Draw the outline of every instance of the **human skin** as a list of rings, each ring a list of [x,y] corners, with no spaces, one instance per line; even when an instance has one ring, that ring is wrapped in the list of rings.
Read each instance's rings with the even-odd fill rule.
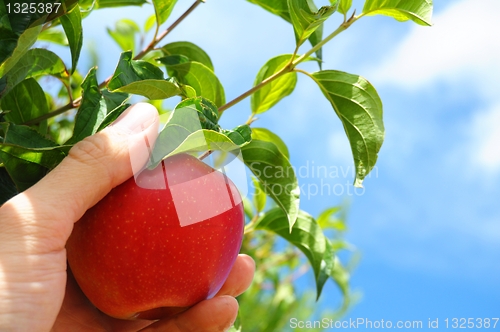
[[[172,318],[156,321],[123,321],[106,316],[93,307],[83,294],[67,269],[65,245],[75,223],[86,211],[100,200],[112,189],[132,176],[129,154],[140,147],[146,137],[151,144],[156,140],[159,123],[157,110],[149,104],[137,104],[128,109],[113,125],[75,145],[62,163],[35,185],[10,200],[0,207],[0,331],[139,331],[223,331],[229,328],[236,318],[238,304],[234,298],[248,288],[252,280],[255,266],[253,260],[244,254],[239,256],[225,284],[214,298],[201,302],[188,310]]]

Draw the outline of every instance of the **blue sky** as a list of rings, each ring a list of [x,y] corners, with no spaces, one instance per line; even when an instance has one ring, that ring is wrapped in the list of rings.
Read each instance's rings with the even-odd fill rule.
[[[319,195],[303,192],[302,208],[315,216],[326,207],[350,201],[348,238],[363,256],[352,277],[352,286],[363,294],[359,303],[349,312],[347,319],[368,318],[374,320],[422,320],[440,318],[440,329],[446,319],[500,317],[500,188],[500,104],[498,97],[500,86],[500,44],[497,34],[500,29],[497,14],[500,10],[499,0],[438,0],[435,5],[434,27],[429,28],[410,23],[400,23],[386,17],[365,17],[324,48],[325,68],[346,71],[367,77],[378,90],[384,104],[386,139],[379,156],[376,173],[365,181],[365,190],[352,195],[352,161],[348,144],[339,120],[316,86],[306,77],[300,77],[296,91],[268,113],[262,114],[257,125],[270,128],[281,136],[290,147],[292,163],[296,166],[333,166],[349,174],[337,177],[315,178],[304,176],[298,180],[303,184],[325,183],[338,190],[334,193]],[[288,23],[245,1],[225,0],[207,0],[166,41],[188,40],[200,45],[212,57],[216,72],[224,85],[228,101],[250,88],[256,74],[266,60],[278,54],[291,53],[294,47],[293,31]],[[101,56],[99,76],[104,79],[113,72],[120,51],[102,31],[120,18],[131,18],[141,25],[152,11],[151,6],[117,11],[104,10],[93,13],[85,22],[85,43],[93,43]],[[249,99],[225,112],[223,123],[227,128],[244,122],[249,114]],[[334,305],[338,302],[337,292],[331,284],[324,295],[323,303]],[[191,1],[181,0],[171,17],[176,17],[190,5]],[[339,15],[327,22],[325,32],[334,30],[340,19]],[[301,67],[313,71],[317,68],[312,63]],[[363,2],[354,0],[354,5],[360,12]],[[80,68],[87,70],[84,56]],[[329,1],[317,1],[318,6]]]

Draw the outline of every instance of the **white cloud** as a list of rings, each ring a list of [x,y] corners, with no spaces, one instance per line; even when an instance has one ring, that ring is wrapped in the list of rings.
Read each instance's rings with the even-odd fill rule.
[[[500,170],[500,131],[498,130],[500,123],[500,104],[499,104],[486,111],[480,112],[476,112],[473,117],[469,126],[470,144],[469,143],[470,154],[472,155],[471,162],[485,171],[487,176],[491,176]]]
[[[391,83],[408,88],[420,87],[434,81],[456,82],[456,80],[468,78],[477,83],[477,87],[481,93],[496,93],[498,89],[498,76],[500,72],[500,43],[498,37],[499,23],[497,14],[500,10],[500,0],[463,0],[452,4],[444,11],[434,17],[434,26],[430,28],[415,26],[404,42],[384,62],[371,77],[375,80],[384,83]]]
[[[500,85],[500,42],[497,36],[500,26],[496,13],[500,11],[500,0],[462,0],[452,4],[434,18],[434,26],[430,28],[414,27],[407,37],[375,71],[370,77],[378,84],[396,85],[400,88],[411,90],[426,88],[435,90],[441,88],[438,84],[444,83],[448,90],[452,88],[451,98],[474,99],[483,105],[477,111],[471,105],[465,110],[471,113],[464,118],[466,131],[464,138],[466,142],[461,141],[451,150],[454,155],[466,153],[474,173],[486,172],[490,176],[500,173],[500,133],[497,128],[500,121],[500,106],[496,102]]]

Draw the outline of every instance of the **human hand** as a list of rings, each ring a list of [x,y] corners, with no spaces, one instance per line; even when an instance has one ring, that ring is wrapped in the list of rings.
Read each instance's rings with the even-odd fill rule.
[[[144,331],[222,331],[229,328],[236,317],[238,305],[234,297],[242,293],[250,284],[253,277],[254,261],[246,255],[239,256],[224,286],[214,298],[201,302],[188,310],[174,317],[156,322],[146,321],[123,321],[106,316],[90,304],[78,287],[71,274],[67,274],[65,245],[75,222],[91,207],[101,199],[113,188],[132,176],[129,153],[139,148],[146,137],[151,144],[157,139],[159,121],[156,109],[148,104],[137,104],[128,109],[113,125],[75,145],[62,163],[35,185],[4,204],[0,209],[0,330],[15,331],[137,331],[145,327]],[[145,164],[148,154],[143,154]]]

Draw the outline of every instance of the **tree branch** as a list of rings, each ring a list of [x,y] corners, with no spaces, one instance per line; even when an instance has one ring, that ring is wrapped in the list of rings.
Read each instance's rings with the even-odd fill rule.
[[[134,57],[134,61],[140,59],[146,54],[150,51],[154,49],[157,44],[173,30],[192,12],[193,12],[200,3],[204,3],[206,1],[204,0],[198,0],[190,6],[191,7],[187,10],[160,35],[153,40],[150,44]]]
[[[356,17],[354,12],[352,16],[347,21],[342,23],[335,31],[324,39],[319,43],[312,48],[306,53],[295,60],[294,59],[298,50],[298,47],[296,48],[289,64],[277,72],[249,90],[231,101],[227,103],[219,108],[219,112],[221,113],[245,99],[266,85],[285,74],[289,73],[295,70],[296,66],[318,50],[332,39],[342,32],[348,28],[357,20],[362,16]]]
[[[219,112],[221,113],[225,111],[227,109],[235,105],[241,101],[252,95],[254,93],[259,90],[266,85],[285,74],[290,72],[294,69],[293,68],[292,66],[286,66],[279,71],[272,75],[267,78],[260,83],[241,95],[229,102],[219,108]]]
[[[79,106],[74,104],[78,101],[79,102],[81,101],[81,97],[77,99],[73,102],[71,102],[51,112],[45,114],[41,116],[25,122],[24,125],[34,125],[39,123],[50,118],[61,114],[66,112],[66,111],[70,110]]]

